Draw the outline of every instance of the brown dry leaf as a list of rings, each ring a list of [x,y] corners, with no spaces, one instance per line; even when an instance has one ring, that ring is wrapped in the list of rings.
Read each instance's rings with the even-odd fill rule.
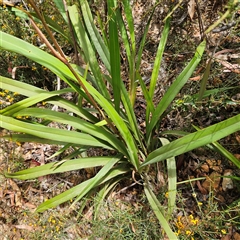
[[[240,240],[240,234],[236,232],[233,234],[233,239],[236,240]]]
[[[201,169],[203,172],[208,173],[209,172],[209,168],[208,164],[204,163],[203,165],[202,163]]]
[[[13,191],[10,193],[9,193],[11,198],[11,202],[13,206],[15,203],[15,206],[22,206],[22,199],[21,192],[19,188],[15,182],[13,180],[9,179],[8,180],[8,184],[12,187]]]
[[[19,225],[14,225],[14,227],[18,229],[22,229],[30,231],[34,231],[34,227],[32,226],[27,225],[23,224]]]
[[[25,205],[23,206],[24,208],[30,210],[28,211],[34,212],[37,207],[35,207],[37,206],[31,203],[27,202],[23,204]]]
[[[204,188],[202,186],[200,182],[201,181],[197,181],[197,184],[198,188],[203,195],[209,194],[208,193],[208,191]]]
[[[195,4],[196,6],[195,0],[190,0],[188,4],[188,13],[191,19],[192,21],[194,16],[195,10]]]
[[[209,191],[218,189],[220,182],[221,179],[220,178],[221,175],[217,172],[212,172],[207,179],[203,182],[202,187],[208,191],[209,193]]]
[[[130,226],[131,224],[131,229],[133,233],[136,233],[136,230],[133,223],[131,221]]]

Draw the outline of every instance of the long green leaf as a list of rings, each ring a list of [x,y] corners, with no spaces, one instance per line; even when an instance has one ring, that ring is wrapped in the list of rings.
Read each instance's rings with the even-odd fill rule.
[[[41,138],[59,141],[59,140],[63,142],[89,146],[101,147],[109,149],[112,149],[109,145],[105,144],[99,140],[87,134],[59,129],[52,128],[40,125],[27,123],[22,121],[17,120],[11,117],[3,116],[5,115],[0,115],[0,125],[2,128],[17,132],[21,132],[33,135]]]
[[[65,76],[71,76],[71,79],[75,79],[73,75],[66,65],[60,61],[60,60],[44,51],[25,41],[15,37],[9,34],[0,31],[0,48],[20,54],[48,68],[62,79],[65,79]],[[65,73],[66,75],[62,74]]]
[[[0,109],[0,114],[2,114],[6,116],[10,116],[23,109],[33,105],[39,102],[41,102],[47,99],[55,96],[59,94],[67,92],[64,90],[58,90],[60,91],[49,92],[45,91],[47,92],[40,93],[38,94],[23,100],[13,104],[1,110]]]
[[[89,39],[88,35],[84,27],[82,20],[80,19],[78,10],[76,5],[73,5],[68,7],[68,9],[70,16],[71,21],[73,25],[74,31],[75,31],[78,43],[83,51],[85,56],[85,59],[89,64],[94,77],[93,79],[95,80],[93,84],[97,87],[101,94],[107,98],[110,99],[109,92],[108,92],[102,76],[103,76],[99,67],[99,64],[97,60],[96,54]]]
[[[67,124],[93,136],[94,136],[107,142],[110,144],[119,151],[123,153],[125,155],[127,155],[126,149],[122,142],[117,139],[113,134],[107,131],[101,127],[99,127],[86,121],[69,115],[65,113],[61,113],[46,109],[31,108],[29,109],[25,109],[21,111],[20,111],[13,115],[14,117],[21,116],[30,116],[39,118],[46,119],[56,122],[61,122],[59,123]]]
[[[173,212],[175,208],[176,203],[177,185],[177,176],[176,165],[176,161],[174,157],[172,157],[167,159],[166,160],[167,164],[168,178],[168,217],[170,220],[171,215]],[[169,144],[169,140],[165,138],[159,138],[163,145]]]
[[[114,100],[115,108],[118,113],[120,109],[120,99],[121,81],[122,83],[120,72],[121,74],[120,65],[120,51],[118,33],[117,23],[116,12],[117,5],[115,0],[108,0],[108,7],[109,27],[109,39],[110,59],[111,75],[112,79],[112,83]]]
[[[169,239],[173,240],[177,240],[178,239],[176,235],[174,234],[169,225],[169,224],[163,214],[163,212],[162,207],[161,207],[159,202],[147,183],[144,186],[144,190],[147,198],[149,202],[151,207],[158,219],[162,227],[165,231]]]
[[[163,54],[167,41],[168,35],[170,28],[170,18],[168,18],[165,23],[163,32],[161,38],[158,48],[154,64],[150,82],[149,95],[152,101],[154,96],[154,92],[155,90],[158,77],[160,68],[160,66]],[[146,117],[146,122],[149,122],[150,112],[151,103],[147,102]]]
[[[0,81],[1,87],[2,89],[6,89],[10,91],[16,92],[22,95],[29,97],[37,95],[40,93],[50,93],[48,91],[33,86],[22,82],[0,76]],[[99,120],[91,114],[86,110],[77,106],[72,102],[67,100],[60,97],[54,97],[45,101],[51,104],[56,105],[65,109],[70,112],[74,113],[82,118],[95,123]],[[70,88],[68,88],[63,91],[70,92],[74,92],[74,90]]]
[[[213,125],[204,129],[198,131],[187,135],[168,144],[163,146],[149,154],[145,161],[141,166],[141,167],[157,162],[164,160],[171,157],[179,155],[192,150],[199,147],[212,143],[230,134],[240,130],[240,114],[219,123]]]
[[[123,166],[123,167],[120,166],[116,169],[112,169],[113,164],[117,162],[117,161],[112,160],[114,161],[109,161],[109,164],[105,165],[98,173],[96,176],[88,180],[87,180],[80,184],[72,188],[41,204],[40,204],[36,210],[38,212],[42,212],[46,210],[57,206],[60,204],[73,199],[76,197],[81,195],[82,197],[95,187],[98,185],[100,185],[105,182],[129,171],[129,168]]]
[[[173,83],[168,90],[164,95],[162,99],[158,105],[151,119],[150,123],[149,125],[147,121],[146,123],[147,125],[146,132],[147,141],[148,145],[151,138],[152,131],[158,122],[160,118],[163,113],[167,108],[184,85],[192,74],[196,67],[200,61],[205,48],[206,43],[204,40],[197,48],[196,52],[193,58],[190,62],[185,68],[182,72]]]
[[[65,6],[64,5],[63,0],[54,0],[56,6],[58,10],[67,24],[68,20],[66,14]]]
[[[47,175],[76,170],[106,165],[109,161],[115,159],[119,161],[121,157],[87,157],[88,158],[84,158],[69,160],[64,160],[64,159],[59,162],[53,162],[40,166],[20,171],[13,173],[5,173],[5,176],[9,178],[14,178],[24,180],[38,178],[38,177]]]
[[[89,6],[88,1],[84,0],[81,0],[80,3],[84,20],[86,25],[86,28],[93,43],[100,57],[108,71],[110,72],[110,56],[109,51],[106,46],[94,23],[91,12]]]
[[[66,143],[66,142],[59,140],[60,141],[46,139],[38,137],[28,134],[14,134],[10,133],[12,134],[0,136],[4,139],[6,139],[10,141],[17,142],[33,142],[46,144],[59,145],[65,145]],[[77,144],[71,144],[72,148],[73,147]],[[77,146],[79,146],[78,144]]]

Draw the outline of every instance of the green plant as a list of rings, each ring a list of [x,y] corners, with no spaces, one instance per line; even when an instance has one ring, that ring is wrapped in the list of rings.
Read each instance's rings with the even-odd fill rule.
[[[0,48],[23,55],[48,69],[61,78],[70,87],[55,91],[46,91],[36,87],[1,76],[0,80],[1,88],[17,92],[27,98],[0,110],[0,119],[1,127],[21,134],[12,134],[10,139],[21,142],[33,141],[63,146],[56,155],[73,146],[76,151],[58,162],[48,163],[44,165],[10,174],[6,172],[5,177],[21,179],[30,179],[45,175],[86,168],[101,167],[95,176],[39,205],[36,211],[40,212],[58,205],[71,199],[75,199],[74,203],[98,190],[98,203],[95,208],[95,219],[97,217],[101,202],[119,181],[128,178],[143,185],[146,196],[161,225],[170,239],[178,239],[169,226],[169,221],[175,205],[176,191],[176,173],[175,156],[179,155],[204,145],[210,144],[240,129],[240,115],[233,117],[201,130],[188,134],[172,142],[162,137],[159,131],[159,125],[166,110],[192,74],[202,57],[205,47],[205,42],[200,43],[193,58],[175,80],[158,104],[154,107],[153,98],[162,57],[170,27],[170,18],[166,20],[158,48],[150,83],[148,90],[140,74],[140,64],[149,24],[152,19],[150,15],[139,49],[136,44],[131,6],[128,0],[121,1],[107,0],[108,11],[107,22],[102,22],[99,17],[99,26],[109,25],[107,31],[104,26],[99,31],[95,24],[87,0],[80,0],[78,5],[66,5],[65,1],[56,0],[55,4],[64,19],[69,30],[65,30],[57,25],[52,19],[42,15],[33,1],[29,1],[35,12],[31,13],[16,8],[12,8],[16,15],[28,19],[52,54],[42,50],[22,40],[1,31]],[[161,206],[149,183],[148,174],[151,164],[166,160],[168,175],[168,211]],[[139,82],[147,103],[146,110],[146,133],[142,133],[139,129],[134,109],[136,89]],[[85,67],[69,63],[52,32],[56,32],[66,39],[74,47],[76,58],[79,52],[86,63]],[[121,77],[120,54],[120,40],[126,52],[129,77],[129,91],[125,86]],[[93,147],[109,150],[109,156],[87,157],[79,158],[80,154]],[[43,101],[61,107],[65,112],[58,112],[48,109],[39,109],[34,106]],[[79,96],[77,104],[62,98],[61,94],[70,92]],[[76,131],[55,128],[47,126],[51,122],[72,126]],[[49,41],[35,22],[42,22],[45,31],[53,44]],[[28,116],[42,121],[26,121],[18,118]],[[98,56],[106,70],[103,74],[99,65]],[[92,107],[83,104],[83,100]],[[121,11],[124,11],[125,21]],[[71,112],[74,116],[67,114]]]

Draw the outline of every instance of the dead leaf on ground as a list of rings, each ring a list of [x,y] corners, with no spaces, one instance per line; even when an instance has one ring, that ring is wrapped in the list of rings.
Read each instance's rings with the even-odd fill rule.
[[[188,13],[191,19],[192,21],[194,16],[195,10],[195,4],[196,6],[195,0],[190,0],[188,4]]]
[[[221,176],[217,171],[216,173],[215,171],[211,173],[202,184],[202,187],[208,191],[208,192],[212,190],[217,190],[219,187],[220,182],[221,178],[219,177]]]

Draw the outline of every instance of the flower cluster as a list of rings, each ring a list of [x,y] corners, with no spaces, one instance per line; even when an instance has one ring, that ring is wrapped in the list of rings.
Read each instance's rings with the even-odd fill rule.
[[[192,214],[186,217],[184,216],[179,216],[177,217],[177,221],[175,221],[175,225],[177,228],[176,236],[185,236],[190,237],[191,240],[194,240],[194,227],[195,227],[199,224],[199,220],[198,218],[194,218],[194,217]]]
[[[1,91],[0,89],[0,105],[4,107],[13,103],[17,101],[18,99],[19,94],[15,92],[11,92],[8,90],[3,90]]]

